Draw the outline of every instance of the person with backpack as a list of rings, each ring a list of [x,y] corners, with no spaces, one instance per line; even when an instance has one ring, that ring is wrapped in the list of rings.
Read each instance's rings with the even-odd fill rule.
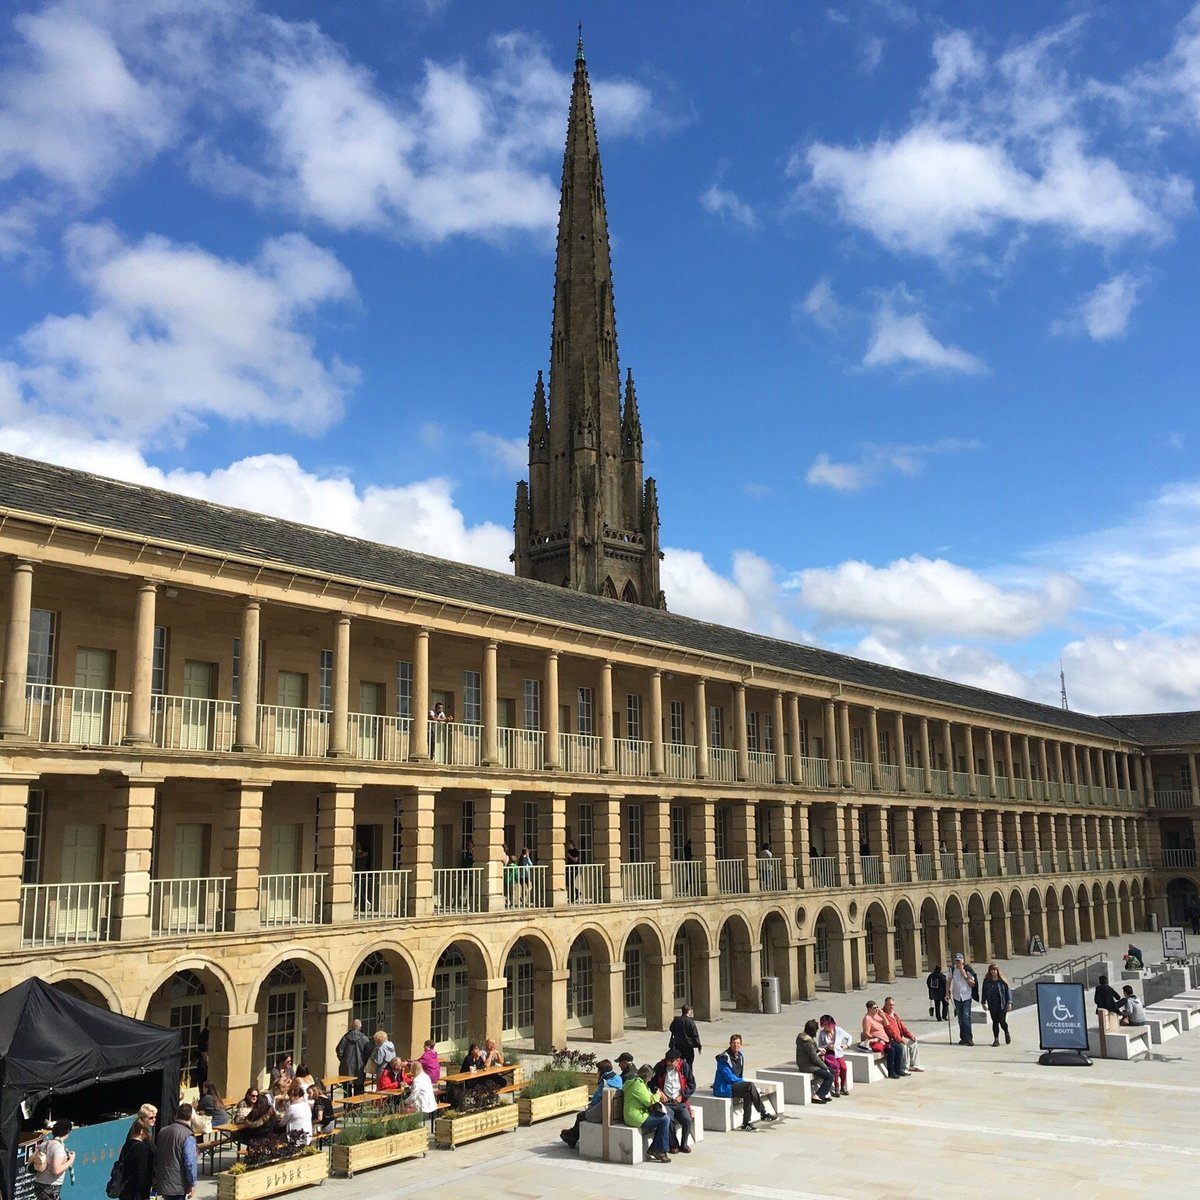
[[[63,1179],[73,1168],[76,1155],[65,1147],[65,1139],[74,1127],[69,1119],[60,1119],[53,1124],[49,1136],[42,1139],[37,1145],[28,1161],[28,1169],[34,1176],[33,1192],[36,1200],[60,1200]]]
[[[106,1192],[114,1200],[149,1200],[154,1182],[155,1151],[153,1139],[153,1123],[139,1116],[135,1121],[117,1160],[113,1166]]]

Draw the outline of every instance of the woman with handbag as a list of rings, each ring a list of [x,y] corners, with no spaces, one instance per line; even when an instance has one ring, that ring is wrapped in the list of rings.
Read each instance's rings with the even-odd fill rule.
[[[153,1185],[155,1156],[151,1124],[140,1116],[135,1122],[112,1170],[106,1194],[118,1200],[149,1200]]]

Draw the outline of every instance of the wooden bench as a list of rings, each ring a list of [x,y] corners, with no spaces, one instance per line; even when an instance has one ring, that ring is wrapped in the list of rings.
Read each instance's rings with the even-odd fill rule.
[[[1145,1026],[1121,1026],[1115,1014],[1102,1010],[1099,1014],[1099,1040],[1102,1057],[1118,1060],[1128,1061],[1143,1053],[1148,1053],[1151,1045],[1150,1029]]]
[[[848,1067],[848,1075],[854,1084],[868,1084],[888,1078],[885,1053],[850,1049],[843,1054]]]
[[[645,1156],[651,1135],[642,1129],[625,1125],[622,1120],[623,1110],[623,1093],[618,1089],[606,1089],[602,1094],[601,1122],[580,1122],[579,1129],[578,1151],[581,1159],[637,1165],[645,1161]],[[696,1106],[694,1096],[692,1102],[693,1123],[692,1140],[698,1143],[704,1139],[704,1113]]]
[[[743,1102],[740,1098],[714,1096],[710,1089],[703,1092],[697,1090],[691,1098],[691,1104],[694,1111],[703,1111],[705,1125],[708,1129],[719,1132],[729,1132],[735,1128],[734,1104],[740,1109]],[[769,1103],[773,1111],[778,1115],[780,1107],[778,1096],[779,1087],[775,1082],[755,1079],[755,1083],[764,1101]],[[741,1123],[739,1114],[737,1124],[739,1128]],[[751,1119],[758,1120],[757,1116]]]

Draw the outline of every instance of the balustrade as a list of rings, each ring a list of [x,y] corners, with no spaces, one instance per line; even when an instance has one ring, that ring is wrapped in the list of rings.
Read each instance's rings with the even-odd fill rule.
[[[718,894],[725,895],[746,893],[748,889],[746,869],[746,862],[742,859],[717,859],[716,864],[717,888]]]
[[[673,893],[676,899],[686,899],[702,897],[706,894],[706,885],[704,863],[688,860],[686,861],[672,861],[671,868]]]
[[[127,728],[129,692],[37,684],[28,686],[26,692],[26,734],[41,743],[93,746],[115,746],[121,743]]]
[[[917,876],[918,881],[925,882],[931,881],[935,878],[933,855],[929,853],[915,855],[916,860]]]
[[[890,871],[893,883],[909,883],[909,867],[907,855],[894,853],[889,856]]]
[[[348,718],[348,747],[351,754],[361,760],[395,763],[408,761],[410,755],[411,718],[377,714],[349,713]]]
[[[545,733],[539,730],[518,729],[500,726],[497,730],[497,753],[501,767],[514,770],[539,771],[545,767]]]
[[[513,862],[504,867],[502,877],[506,908],[535,909],[548,907],[550,903],[549,878],[549,867],[533,865],[522,866]]]
[[[943,852],[940,853],[940,865],[942,877],[946,879],[955,879],[959,878],[958,867],[953,853]]]
[[[226,887],[228,880],[222,877],[171,879],[152,880],[150,901],[151,931],[153,936],[180,936],[201,933],[217,933],[225,931],[226,911]]]
[[[757,859],[757,871],[759,888],[760,892],[781,892],[787,890],[789,883],[789,863],[786,858],[772,856]]]
[[[486,882],[487,870],[483,867],[433,869],[433,909],[435,914],[476,913],[486,911]]]
[[[975,852],[965,852],[963,855],[963,873],[964,877],[970,879],[979,878],[979,868],[978,857]]]
[[[260,921],[264,927],[281,927],[320,924],[323,919],[323,902],[325,877],[323,873],[259,875]]]
[[[160,749],[206,752],[231,752],[235,740],[237,712],[237,702],[198,698],[160,695],[153,697],[151,716],[151,740]]]
[[[400,919],[409,916],[409,870],[355,871],[353,878],[353,910],[355,919],[362,920],[387,919]]]
[[[23,884],[21,891],[22,945],[29,947],[61,946],[110,940],[112,915],[117,886],[113,881],[51,884]]]
[[[880,856],[870,855],[860,856],[861,884],[877,886],[882,884],[882,860]]]
[[[601,904],[607,901],[607,890],[605,873],[603,864],[575,864],[566,866],[566,885],[568,901],[573,904]]]
[[[1020,873],[1019,860],[1018,852],[1012,851],[1004,851],[1005,872],[1009,875],[1016,875]]]
[[[279,706],[259,705],[257,710],[258,722],[258,749],[264,754],[293,757],[324,757],[328,754],[331,713],[326,710],[317,710]]]
[[[667,777],[680,780],[693,780],[697,778],[696,747],[692,745],[676,743],[666,743],[664,747],[664,770]]]
[[[814,888],[834,888],[838,886],[838,861],[836,857],[830,856],[810,857],[810,877]]]
[[[651,767],[651,743],[645,740],[615,739],[615,766],[618,774],[633,776],[649,776]]]
[[[715,782],[735,782],[737,769],[737,750],[718,748],[709,748],[709,771],[710,779]]]
[[[883,763],[880,767],[881,789],[885,791],[895,793],[899,791],[900,777],[900,767]]]
[[[750,752],[748,756],[749,761],[748,772],[748,782],[764,785],[773,784],[775,780],[775,757],[774,753]]]
[[[654,863],[646,862],[635,862],[633,863],[621,863],[621,875],[624,900],[628,902],[641,902],[659,899],[656,868]]]
[[[826,788],[829,783],[829,764],[827,759],[823,758],[801,757],[799,761],[800,773],[800,781],[804,786]]]

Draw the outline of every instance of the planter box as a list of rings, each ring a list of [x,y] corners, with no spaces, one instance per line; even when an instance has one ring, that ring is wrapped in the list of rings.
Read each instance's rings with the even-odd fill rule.
[[[587,1091],[589,1096],[595,1091],[599,1083],[599,1073],[596,1071],[585,1071],[580,1073],[580,1081]]]
[[[328,1156],[323,1153],[317,1153],[250,1170],[240,1174],[220,1173],[217,1182],[217,1200],[256,1200],[322,1182],[328,1177]]]
[[[479,1112],[460,1115],[454,1118],[442,1117],[435,1120],[434,1125],[435,1144],[440,1148],[449,1148],[498,1133],[515,1131],[518,1124],[518,1110],[515,1104],[502,1104],[496,1107]]]
[[[424,1156],[428,1148],[429,1138],[427,1129],[423,1126],[416,1129],[382,1138],[351,1145],[340,1145],[335,1142],[331,1149],[332,1171],[352,1177],[355,1172],[418,1156]]]
[[[576,1112],[586,1107],[590,1092],[581,1085],[558,1092],[530,1098],[520,1097],[517,1102],[520,1124],[526,1126],[548,1119]]]

